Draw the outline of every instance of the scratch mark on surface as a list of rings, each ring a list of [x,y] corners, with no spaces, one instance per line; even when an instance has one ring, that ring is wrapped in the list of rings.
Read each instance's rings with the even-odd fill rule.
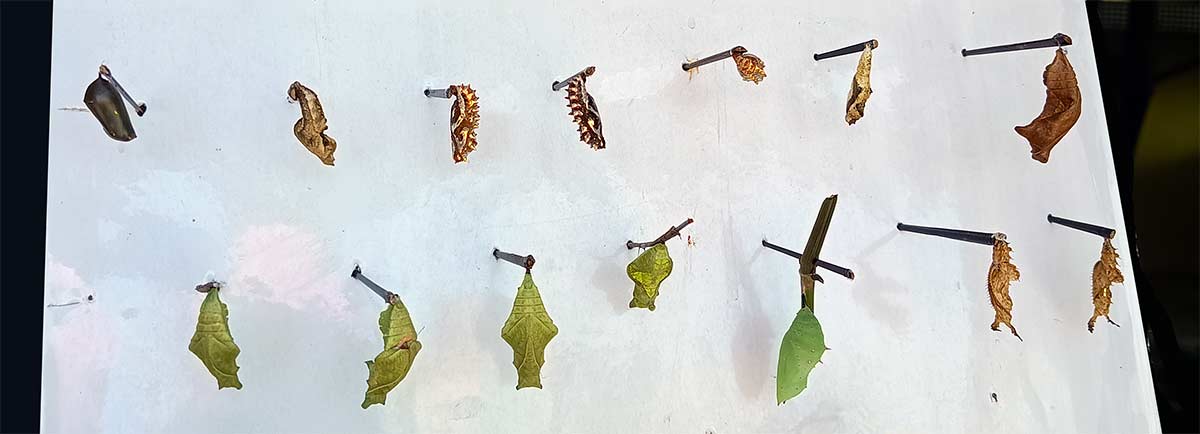
[[[87,112],[88,110],[87,108],[83,107],[62,107],[57,110],[64,111],[83,112]]]

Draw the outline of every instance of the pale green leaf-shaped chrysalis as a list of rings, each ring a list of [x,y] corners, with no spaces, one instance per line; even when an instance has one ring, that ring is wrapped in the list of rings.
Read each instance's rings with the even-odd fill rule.
[[[228,308],[219,298],[219,285],[211,283],[200,287],[207,288],[207,294],[201,305],[197,326],[188,348],[200,359],[208,370],[217,379],[218,389],[230,387],[240,390],[243,386],[237,375],[239,368],[235,362],[241,350],[234,342],[228,326]]]
[[[398,297],[393,297],[388,306],[380,315],[379,324],[384,342],[384,350],[371,361],[366,361],[369,373],[367,381],[368,387],[361,407],[365,409],[374,404],[385,404],[387,394],[405,378],[422,346],[416,339],[416,331],[408,311]]]
[[[777,403],[781,404],[798,395],[807,387],[809,375],[821,358],[826,349],[823,332],[820,324],[810,308],[802,308],[798,313],[783,339],[780,350],[777,372]]]
[[[646,308],[652,311],[655,309],[655,301],[659,293],[659,286],[671,273],[673,269],[673,262],[670,257],[665,242],[653,246],[645,251],[627,266],[627,275],[634,281],[633,297],[629,304],[629,308]]]
[[[538,289],[534,283],[531,274],[527,272],[514,300],[513,308],[501,332],[502,337],[513,349],[513,363],[517,371],[518,379],[517,390],[527,387],[542,388],[540,377],[540,369],[545,362],[544,353],[547,344],[558,334],[558,328],[549,316],[544,306]]]

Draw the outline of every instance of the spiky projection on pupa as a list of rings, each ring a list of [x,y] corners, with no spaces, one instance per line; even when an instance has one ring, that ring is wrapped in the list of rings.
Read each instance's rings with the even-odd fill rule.
[[[477,140],[476,131],[480,120],[478,98],[475,91],[468,84],[449,86],[449,93],[456,97],[451,109],[450,122],[453,159],[455,163],[467,162],[467,155],[477,147]]]
[[[997,239],[993,246],[993,256],[988,275],[988,289],[991,303],[995,312],[995,318],[990,328],[995,331],[1000,331],[999,325],[1004,324],[1009,328],[1013,335],[1021,339],[1020,335],[1012,324],[1012,315],[1013,301],[1009,292],[1010,282],[1019,280],[1020,274],[1016,266],[1011,263],[1011,249],[1005,240]]]
[[[1120,326],[1109,318],[1109,313],[1112,300],[1111,284],[1116,283],[1123,283],[1123,276],[1117,263],[1118,255],[1110,240],[1106,238],[1102,247],[1100,260],[1093,266],[1092,281],[1092,296],[1094,307],[1094,312],[1088,323],[1088,332],[1093,332],[1095,323],[1098,317],[1103,316],[1111,324]]]
[[[294,124],[294,134],[304,147],[316,156],[326,165],[334,166],[334,152],[337,146],[336,141],[324,133],[328,128],[322,106],[317,96],[314,92],[297,81],[292,83],[287,91],[289,99],[299,102],[301,109],[301,118]]]
[[[744,47],[739,46],[732,49],[732,57],[743,80],[758,84],[766,77],[765,70],[765,63],[757,56],[748,53]]]
[[[595,100],[586,90],[586,78],[595,73],[595,66],[586,68],[582,73],[570,78],[566,87],[568,106],[574,121],[577,125],[581,140],[595,150],[604,149],[606,145],[603,137],[601,120]]]

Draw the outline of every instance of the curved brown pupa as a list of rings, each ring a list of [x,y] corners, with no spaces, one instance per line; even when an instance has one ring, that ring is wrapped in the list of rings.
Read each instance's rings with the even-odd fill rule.
[[[320,102],[316,94],[310,89],[296,81],[289,86],[288,93],[289,99],[300,102],[301,110],[301,118],[294,124],[294,133],[297,138],[305,147],[325,164],[330,166],[334,166],[334,158],[333,154],[337,146],[336,141],[323,132],[328,129],[327,122]]]
[[[466,162],[468,154],[477,148],[476,130],[480,120],[478,98],[474,90],[468,84],[449,86],[449,93],[456,97],[451,109],[450,123],[451,131],[452,156],[455,163]]]
[[[866,44],[858,63],[856,71],[852,80],[851,88],[847,100],[845,120],[851,125],[864,116],[866,102],[873,92],[870,86],[870,74],[872,62],[872,44]]]
[[[1092,296],[1094,307],[1094,312],[1088,323],[1088,332],[1093,332],[1096,319],[1102,315],[1111,324],[1119,326],[1109,318],[1109,313],[1112,299],[1111,284],[1116,283],[1123,283],[1123,276],[1117,263],[1118,255],[1109,238],[1106,238],[1102,247],[1100,260],[1093,266],[1092,281]]]
[[[1046,87],[1046,99],[1041,114],[1028,125],[1015,127],[1016,132],[1027,139],[1031,147],[1032,158],[1043,163],[1047,162],[1051,150],[1076,123],[1081,114],[1081,96],[1077,81],[1076,75],[1063,50],[1059,47],[1054,59],[1046,68],[1043,74],[1043,81]]]
[[[732,49],[732,56],[739,73],[744,81],[749,81],[758,84],[766,77],[765,70],[765,63],[758,57],[748,53],[745,48],[740,46]]]
[[[992,330],[999,331],[1000,324],[1006,325],[1011,331],[1013,335],[1021,339],[1015,328],[1011,323],[1013,302],[1009,292],[1010,282],[1019,280],[1020,274],[1016,266],[1011,263],[1011,249],[1006,241],[997,239],[993,246],[993,257],[988,276],[988,288],[990,300],[995,312],[995,318],[991,326]]]
[[[606,145],[602,132],[602,125],[597,106],[594,99],[586,90],[586,78],[595,73],[595,67],[591,66],[579,74],[570,78],[566,87],[568,106],[574,121],[577,125],[581,140],[595,150],[604,149]]]

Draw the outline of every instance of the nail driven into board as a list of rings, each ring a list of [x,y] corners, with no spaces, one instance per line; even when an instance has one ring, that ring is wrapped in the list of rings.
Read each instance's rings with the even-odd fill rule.
[[[1006,240],[1006,235],[1000,232],[992,233],[981,232],[931,227],[909,225],[902,223],[897,223],[897,229],[901,231],[917,233],[973,243],[993,246],[997,240]]]
[[[816,266],[840,275],[850,280],[854,280],[855,276],[854,272],[850,269],[829,263],[818,258],[815,262]],[[762,245],[775,251],[794,258],[801,261],[804,256],[800,253],[771,243],[764,239]]]
[[[432,97],[448,99],[451,98],[450,89],[446,88],[447,89],[425,89],[423,94],[427,97]]]
[[[974,49],[962,49],[962,57],[978,55],[1043,48],[1068,46],[1072,45],[1073,41],[1069,36],[1062,33],[1058,33],[1050,38],[1039,40]]]
[[[1113,239],[1116,235],[1116,230],[1109,228],[1059,217],[1048,213],[1047,218],[1050,223],[1062,225],[1074,229],[1093,234],[1108,239]]]
[[[387,303],[391,303],[393,299],[399,297],[394,293],[390,292],[380,286],[364,275],[362,274],[360,266],[356,265],[350,276],[362,283],[382,298]]]
[[[579,76],[589,76],[595,73],[595,66],[589,66],[581,71],[566,78],[560,81],[554,81],[552,84],[552,91],[558,91],[568,86],[572,79]]]
[[[814,53],[814,60],[818,61],[826,59],[850,54],[863,51],[868,46],[870,46],[872,50],[878,48],[878,41],[874,39],[823,53]]]
[[[642,248],[647,248],[664,243],[671,238],[677,237],[684,228],[694,222],[693,218],[689,218],[677,226],[673,226],[670,228],[662,235],[653,241],[638,243],[631,240],[626,242],[627,249]]]
[[[102,64],[100,67],[100,73],[106,80],[111,81],[123,98],[131,105],[135,107],[135,112],[139,117],[143,116],[147,109],[146,103],[136,102],[130,95],[117,81],[112,75],[107,66]]]
[[[744,54],[748,52],[748,50],[741,46],[735,46],[737,47],[691,62],[686,62],[682,64],[682,68],[685,72],[695,68],[722,60],[733,57],[736,54]]]
[[[526,269],[526,273],[530,272],[536,261],[532,255],[523,256],[502,251],[498,249],[494,249],[492,253],[495,258],[499,260],[503,260]]]

